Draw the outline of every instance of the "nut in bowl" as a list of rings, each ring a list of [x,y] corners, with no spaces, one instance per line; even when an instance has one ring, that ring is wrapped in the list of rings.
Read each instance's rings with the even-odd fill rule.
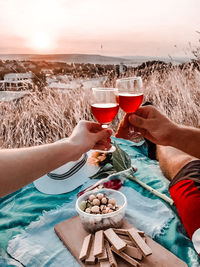
[[[77,199],[76,204],[76,210],[79,214],[82,223],[84,228],[88,232],[93,233],[99,230],[103,230],[111,227],[114,228],[119,228],[122,226],[124,215],[125,217],[125,212],[127,204],[127,200],[124,194],[118,191],[111,189],[101,189],[99,190],[94,190],[86,192]]]

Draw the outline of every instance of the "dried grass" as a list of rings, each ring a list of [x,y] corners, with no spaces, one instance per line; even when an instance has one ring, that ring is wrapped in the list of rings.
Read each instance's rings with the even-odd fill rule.
[[[83,119],[92,120],[88,100],[90,96],[86,90],[85,92],[82,88],[78,88],[65,94],[54,91],[44,90],[42,93],[34,92],[22,99],[8,103],[4,102],[0,103],[0,146],[6,148],[10,148],[37,145],[56,141],[69,135],[79,120]],[[182,124],[200,127],[200,117],[199,112],[200,104],[200,71],[192,70],[185,71],[178,68],[171,68],[162,75],[158,72],[154,72],[147,80],[144,84],[144,101],[152,101],[157,107],[174,121]],[[115,130],[118,123],[123,114],[120,112],[118,116],[114,121],[112,125]],[[114,79],[110,82],[114,84]]]

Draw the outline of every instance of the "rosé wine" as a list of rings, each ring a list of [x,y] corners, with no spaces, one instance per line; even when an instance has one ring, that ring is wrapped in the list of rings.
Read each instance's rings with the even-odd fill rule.
[[[126,112],[127,113],[132,113],[136,111],[140,106],[142,102],[143,98],[143,93],[138,94],[124,93],[119,93],[119,104],[120,108]]]
[[[99,123],[103,124],[107,124],[111,122],[115,117],[118,111],[119,107],[120,106],[116,103],[96,103],[91,105],[91,110],[94,116]]]

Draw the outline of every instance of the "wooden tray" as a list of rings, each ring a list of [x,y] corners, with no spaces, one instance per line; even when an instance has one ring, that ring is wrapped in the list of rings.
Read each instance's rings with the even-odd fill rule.
[[[84,229],[81,223],[79,216],[74,217],[69,219],[58,224],[54,227],[55,231],[58,236],[69,250],[81,266],[95,267],[100,265],[98,263],[94,265],[86,265],[82,263],[79,259],[80,249],[81,251],[82,244],[84,237],[88,234]],[[141,267],[187,267],[187,264],[178,258],[173,254],[147,236],[147,240],[146,242],[152,250],[152,255],[148,256],[141,261]],[[116,256],[116,259],[119,267],[125,267],[130,265],[122,259]],[[122,228],[126,229],[127,228],[132,228],[133,226],[124,220]]]

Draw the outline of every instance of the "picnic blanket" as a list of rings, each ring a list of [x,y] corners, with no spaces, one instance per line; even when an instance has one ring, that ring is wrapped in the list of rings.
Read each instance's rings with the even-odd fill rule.
[[[78,266],[77,263],[60,241],[53,230],[55,224],[72,216],[76,215],[74,207],[77,193],[85,187],[94,182],[88,179],[88,183],[69,193],[61,195],[46,195],[39,192],[31,184],[0,200],[1,215],[0,226],[0,245],[1,249],[0,266],[21,266],[20,262],[27,266],[64,266],[63,262],[68,262],[68,266]],[[132,223],[138,228],[145,231],[158,242],[187,263],[188,265],[193,267],[200,266],[200,261],[176,213],[176,209],[169,206],[137,184],[131,181],[127,181],[121,191],[127,195],[128,205],[126,216],[128,221]],[[163,176],[156,161],[149,160],[146,155],[147,151],[145,145],[137,146],[132,142],[119,139],[115,139],[122,149],[123,149],[131,156],[132,162],[138,168],[137,177],[149,185],[163,193],[168,194],[168,182]],[[6,248],[9,254],[5,254]],[[16,261],[8,257],[12,256]]]

